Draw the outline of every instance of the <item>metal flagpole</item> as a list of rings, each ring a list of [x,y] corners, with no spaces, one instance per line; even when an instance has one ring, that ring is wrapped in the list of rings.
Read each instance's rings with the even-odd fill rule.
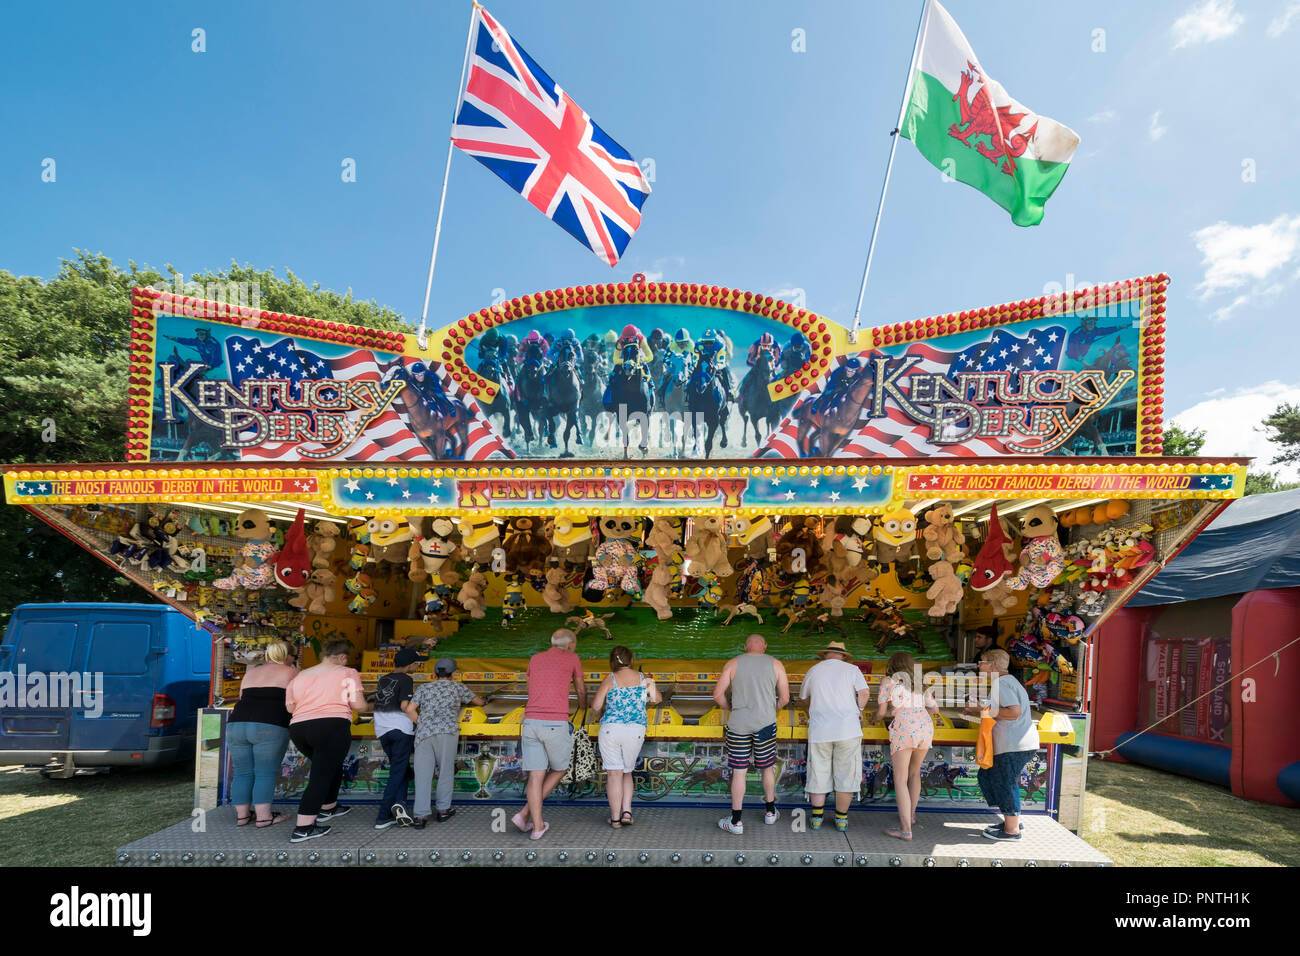
[[[895,127],[891,132],[891,147],[872,233],[849,338],[849,342],[856,343],[859,326],[859,319],[881,218],[900,131],[912,86],[918,53],[922,45],[929,0],[923,0],[906,83]]]
[[[449,133],[448,148],[442,185],[442,189],[435,229],[435,233],[417,342],[422,351],[428,349],[427,319],[432,283],[438,248],[454,144]],[[457,99],[452,118],[453,128],[462,105],[468,61],[479,5],[477,0],[473,0],[471,18],[458,90]]]

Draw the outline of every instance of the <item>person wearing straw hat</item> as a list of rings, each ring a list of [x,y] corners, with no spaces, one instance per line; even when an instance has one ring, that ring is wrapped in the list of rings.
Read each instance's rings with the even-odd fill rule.
[[[806,789],[811,807],[811,826],[815,831],[822,826],[826,794],[833,789],[835,793],[835,827],[843,832],[848,826],[848,811],[853,798],[860,790],[862,774],[862,738],[861,713],[869,701],[870,693],[864,675],[851,661],[851,656],[842,641],[832,641],[818,655],[820,662],[809,669],[803,679],[800,698],[809,701],[809,714]]]

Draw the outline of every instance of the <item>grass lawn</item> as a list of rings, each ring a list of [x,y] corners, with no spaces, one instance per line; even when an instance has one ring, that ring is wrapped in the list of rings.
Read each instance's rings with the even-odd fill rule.
[[[1089,763],[1082,838],[1122,866],[1300,866],[1300,810],[1240,799],[1226,789],[1146,767],[1093,760]]]
[[[115,770],[109,774],[80,776],[65,780],[46,780],[38,773],[23,773],[15,767],[0,767],[0,865],[111,866],[117,848],[187,818],[193,805],[194,768],[189,763],[157,770]]]

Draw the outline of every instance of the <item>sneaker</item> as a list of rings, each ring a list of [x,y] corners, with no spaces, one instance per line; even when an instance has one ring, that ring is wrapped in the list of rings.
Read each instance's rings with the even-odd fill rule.
[[[1013,834],[1009,834],[1000,826],[990,827],[982,831],[982,835],[987,838],[994,840],[1020,840],[1022,835],[1020,832]]]
[[[811,830],[819,830],[823,824],[824,818],[823,816],[811,816]]]
[[[780,817],[780,813],[776,809],[771,812],[765,812],[764,817],[764,823],[768,825],[776,824]]]
[[[718,824],[719,828],[735,835],[742,835],[744,831],[743,822],[737,823],[733,823],[729,815],[719,820]]]
[[[293,830],[290,838],[290,842],[297,843],[324,836],[332,829],[328,826],[322,826],[318,824],[313,824],[306,827],[298,827]]]
[[[456,812],[455,808],[450,808],[445,811],[438,811],[435,818],[438,823],[444,822],[454,816]]]
[[[835,817],[835,829],[840,832],[847,831],[848,821],[846,817]]]
[[[373,829],[380,830],[385,830],[393,826],[398,823],[397,819],[389,818],[391,819],[381,819],[376,822]]]
[[[428,821],[428,817],[418,817],[413,819],[410,825],[411,828],[417,830],[421,830],[425,828]]]
[[[413,819],[401,803],[392,805],[391,810],[395,820],[403,826],[408,827],[413,824]]]
[[[351,812],[352,808],[349,806],[340,805],[335,806],[332,810],[327,811],[323,810],[317,815],[317,822],[327,822],[333,819],[339,818],[344,816]]]

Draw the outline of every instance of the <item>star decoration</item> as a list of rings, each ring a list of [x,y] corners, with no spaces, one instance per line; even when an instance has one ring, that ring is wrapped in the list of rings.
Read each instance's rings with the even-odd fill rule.
[[[1055,342],[1058,337],[1057,333],[1053,332],[1048,338],[1048,342]]]
[[[435,503],[439,500],[439,496],[435,493],[431,492],[427,497],[430,504]]]
[[[809,483],[811,487],[816,488],[819,486],[820,478],[812,478]]]
[[[837,502],[841,496],[838,491],[831,492],[829,497],[832,502]]]
[[[375,496],[373,492],[367,491],[365,495],[367,501],[373,500]]]
[[[354,478],[349,478],[344,484],[349,492],[356,492],[359,488],[359,482]]]
[[[409,499],[411,496],[411,492],[407,489],[403,489],[401,494],[403,499]]]
[[[854,489],[860,492],[864,490],[867,484],[867,479],[863,477],[859,476],[853,482]]]
[[[786,491],[785,494],[785,500],[792,500],[796,497],[796,493],[793,491]]]
[[[397,479],[394,477],[389,477],[386,483],[390,486],[397,486]]]

